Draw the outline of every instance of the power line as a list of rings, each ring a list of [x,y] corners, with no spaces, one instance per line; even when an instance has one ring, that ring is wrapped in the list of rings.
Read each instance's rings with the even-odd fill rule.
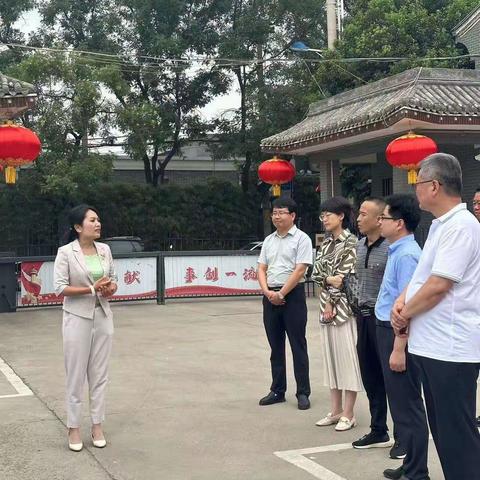
[[[279,58],[278,55],[262,59],[255,58],[249,59],[226,58],[211,56],[191,56],[187,58],[165,57],[141,55],[136,56],[138,59],[150,61],[145,63],[135,63],[126,59],[118,54],[112,54],[65,48],[38,47],[14,43],[3,43],[3,45],[14,48],[52,53],[60,53],[92,57],[92,61],[100,61],[128,66],[157,68],[164,67],[166,63],[171,62],[175,64],[183,64],[186,66],[198,63],[214,62],[213,68],[224,68],[238,66],[254,66],[263,63],[294,63],[298,61],[298,57],[293,57]],[[422,62],[435,61],[459,60],[468,58],[472,59],[480,57],[479,53],[438,57],[365,57],[323,58],[311,58],[307,60],[311,63],[334,63],[389,62],[412,61]]]

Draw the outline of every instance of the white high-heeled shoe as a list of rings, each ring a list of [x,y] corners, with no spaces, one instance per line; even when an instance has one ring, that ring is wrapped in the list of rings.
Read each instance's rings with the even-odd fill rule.
[[[81,441],[78,443],[72,443],[70,440],[69,434],[68,436],[68,445],[70,450],[76,452],[80,452],[83,448],[83,442]],[[68,433],[70,433],[70,429],[69,428]]]
[[[70,443],[69,441],[68,445],[70,450],[76,452],[80,452],[83,448],[83,442],[77,443]]]
[[[105,438],[99,440],[95,440],[92,433],[92,442],[94,447],[98,448],[102,448],[106,447],[107,443],[105,439]]]

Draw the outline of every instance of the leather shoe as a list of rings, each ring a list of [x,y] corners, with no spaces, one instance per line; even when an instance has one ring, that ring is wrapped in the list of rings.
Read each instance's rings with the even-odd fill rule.
[[[395,480],[410,480],[409,478],[404,475],[404,471],[403,466],[401,466],[396,469],[386,469],[383,473],[384,477]],[[429,475],[422,480],[430,480],[430,479]]]
[[[271,391],[269,394],[264,397],[259,401],[259,405],[263,406],[270,405],[277,403],[285,402],[285,398],[284,394],[278,394],[274,392]]]
[[[310,408],[310,402],[308,396],[304,394],[299,394],[298,396],[297,394],[298,408],[300,410],[306,410]]]
[[[396,480],[397,480],[401,479],[404,473],[404,471],[403,466],[401,466],[395,469],[388,469],[384,470],[383,474],[385,478]]]
[[[409,478],[403,475],[402,475],[399,480],[410,480]],[[421,480],[430,480],[430,478],[428,475],[427,477],[425,477]]]

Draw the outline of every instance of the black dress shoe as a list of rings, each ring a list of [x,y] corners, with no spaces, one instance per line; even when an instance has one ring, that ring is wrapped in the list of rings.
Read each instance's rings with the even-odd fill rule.
[[[478,416],[476,420],[477,426],[478,427],[480,427],[480,416]]]
[[[410,480],[409,478],[404,475],[404,471],[403,466],[401,466],[396,469],[386,469],[383,473],[384,477],[389,478],[387,479],[402,480]],[[430,479],[429,475],[422,480],[430,480]]]
[[[410,480],[409,478],[403,475],[402,475],[399,480]],[[429,476],[425,477],[421,480],[431,480]]]
[[[306,410],[310,408],[310,402],[308,396],[304,394],[298,394],[297,397],[298,405],[298,409],[301,410]]]
[[[396,480],[402,479],[404,472],[403,466],[401,466],[395,469],[388,469],[384,470],[383,474],[385,478]]]
[[[259,401],[259,405],[263,406],[270,405],[277,403],[285,402],[285,398],[284,394],[278,394],[274,392],[271,391],[269,394],[264,397]]]

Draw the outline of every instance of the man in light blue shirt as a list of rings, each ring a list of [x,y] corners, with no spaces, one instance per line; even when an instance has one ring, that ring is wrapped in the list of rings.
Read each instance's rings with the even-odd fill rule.
[[[379,217],[381,235],[389,241],[387,262],[382,282],[375,307],[377,342],[387,396],[399,443],[407,452],[402,466],[396,469],[388,469],[384,471],[384,477],[394,479],[423,480],[428,479],[427,455],[428,451],[428,431],[426,417],[421,396],[420,380],[408,358],[406,338],[396,337],[390,323],[392,306],[409,283],[415,271],[422,251],[415,240],[413,233],[420,222],[421,212],[417,201],[412,195],[398,194],[387,198],[384,213]],[[413,437],[411,427],[413,423],[416,427],[415,432],[422,432]]]

